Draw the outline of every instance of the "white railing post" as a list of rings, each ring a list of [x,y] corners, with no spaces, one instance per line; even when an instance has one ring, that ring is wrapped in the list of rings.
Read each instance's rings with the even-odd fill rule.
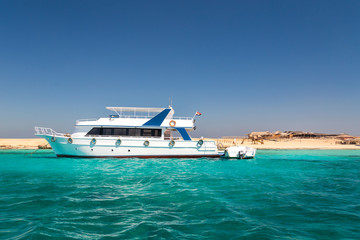
[[[64,136],[64,134],[60,133],[58,133],[52,129],[51,128],[35,127],[36,136],[37,135],[45,135],[60,136]]]

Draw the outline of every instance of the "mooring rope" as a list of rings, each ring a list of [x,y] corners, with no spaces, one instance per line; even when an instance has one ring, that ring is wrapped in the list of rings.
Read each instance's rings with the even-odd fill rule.
[[[39,150],[41,149],[45,149],[45,148],[48,144],[47,142],[47,144],[42,146],[38,146],[38,147],[39,148],[34,151],[30,153],[24,155],[28,156],[27,155],[33,156],[31,155],[33,154]]]

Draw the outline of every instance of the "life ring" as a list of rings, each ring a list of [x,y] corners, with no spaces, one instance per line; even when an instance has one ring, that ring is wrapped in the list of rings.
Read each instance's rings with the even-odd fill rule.
[[[170,127],[175,127],[176,125],[176,121],[172,120],[169,122]]]
[[[52,142],[55,142],[56,141],[56,137],[54,135],[51,139]]]
[[[200,147],[203,145],[204,141],[201,139],[197,142],[197,146]]]
[[[69,140],[67,140],[70,145],[71,143],[72,145],[73,141],[71,137],[69,138],[67,139]]]
[[[121,145],[121,141],[122,143],[121,139],[117,139],[116,143],[115,143],[117,146]]]
[[[169,143],[169,146],[172,147],[175,145],[175,141],[173,140],[172,139]]]
[[[147,140],[145,141],[144,142],[144,146],[147,146],[145,147],[149,146],[149,141]]]
[[[95,138],[93,138],[90,143],[93,145],[97,144],[95,143],[97,142]]]

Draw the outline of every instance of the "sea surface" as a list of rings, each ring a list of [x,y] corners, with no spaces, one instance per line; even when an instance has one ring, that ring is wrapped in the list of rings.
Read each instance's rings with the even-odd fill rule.
[[[0,239],[196,239],[360,239],[360,150],[259,150],[255,159],[250,160],[196,159],[98,159],[56,158],[51,150],[39,150],[32,154],[33,150],[1,150],[0,155]]]

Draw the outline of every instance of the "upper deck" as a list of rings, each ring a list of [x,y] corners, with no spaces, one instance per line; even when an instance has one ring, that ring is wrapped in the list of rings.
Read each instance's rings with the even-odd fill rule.
[[[116,113],[106,118],[90,119],[81,119],[76,121],[76,126],[111,126],[144,127],[150,127],[173,128],[181,128],[192,129],[194,126],[194,119],[190,117],[173,117],[174,111],[171,107],[167,108],[140,108],[118,107],[106,107],[106,109],[110,110]]]

